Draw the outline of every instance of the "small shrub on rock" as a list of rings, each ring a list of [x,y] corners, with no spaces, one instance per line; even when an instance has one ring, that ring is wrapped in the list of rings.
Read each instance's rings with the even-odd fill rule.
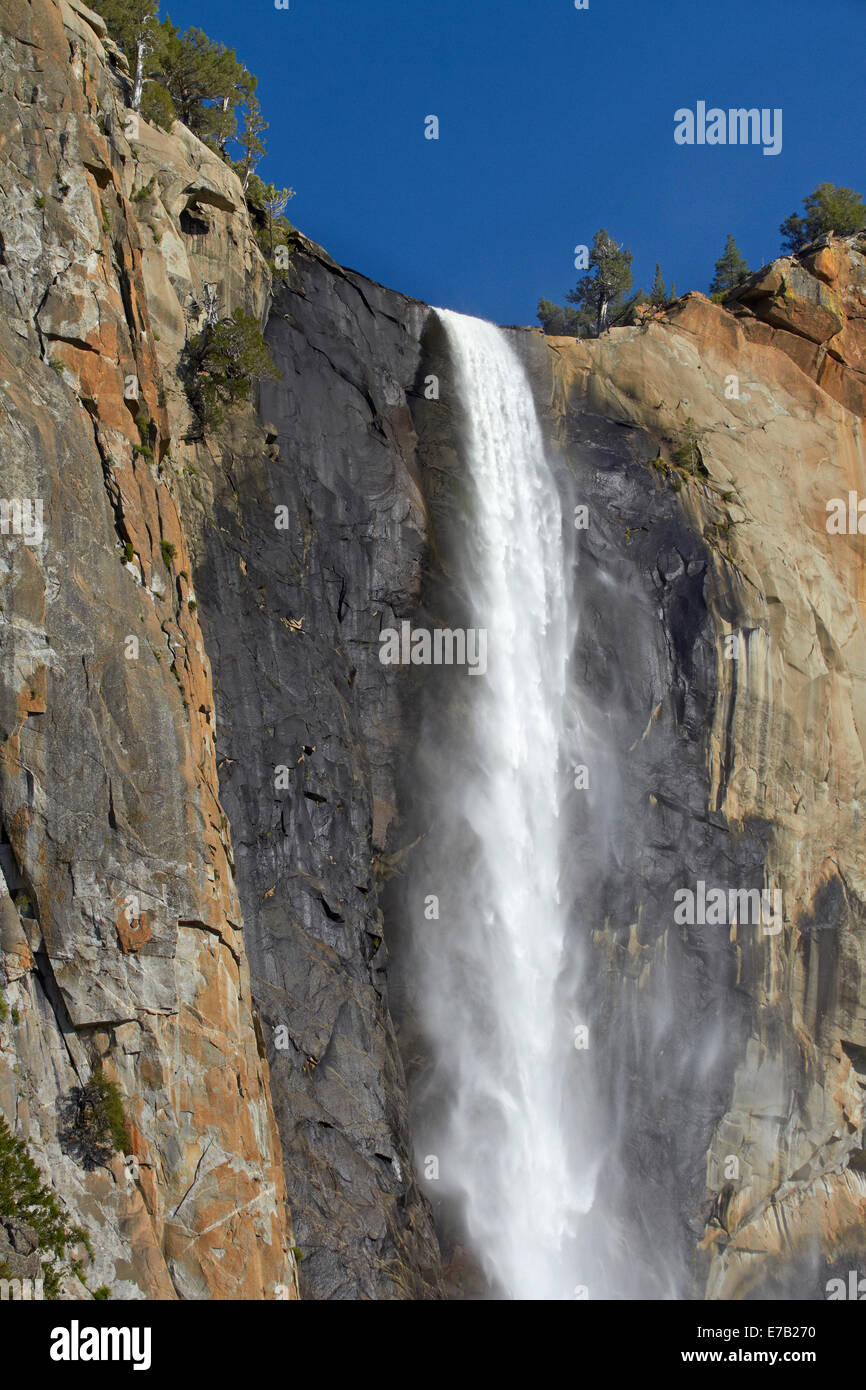
[[[225,407],[232,407],[249,398],[253,382],[266,377],[280,378],[256,319],[239,308],[231,316],[206,327],[190,340],[184,355],[181,370],[190,403],[205,430],[218,427],[222,423]]]
[[[61,1139],[65,1151],[89,1170],[107,1164],[115,1152],[130,1153],[131,1146],[123,1112],[122,1100],[118,1087],[103,1074],[101,1070],[96,1069],[87,1083],[72,1090],[64,1105],[64,1126]]]

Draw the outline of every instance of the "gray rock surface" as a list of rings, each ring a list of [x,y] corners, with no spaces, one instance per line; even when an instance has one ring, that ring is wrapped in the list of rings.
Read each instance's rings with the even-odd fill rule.
[[[301,1265],[301,1295],[318,1299],[436,1297],[438,1252],[428,1209],[418,1192],[410,1160],[405,1086],[388,1007],[387,938],[378,901],[395,799],[393,766],[405,751],[393,680],[378,659],[378,631],[416,603],[426,519],[415,475],[415,440],[407,398],[415,379],[426,308],[339,268],[308,242],[297,252],[290,282],[276,294],[266,334],[283,379],[262,389],[261,411],[271,443],[264,454],[241,443],[226,458],[223,487],[215,489],[213,521],[195,581],[215,682],[221,797],[236,833],[233,844],[254,993],[264,1035]]]

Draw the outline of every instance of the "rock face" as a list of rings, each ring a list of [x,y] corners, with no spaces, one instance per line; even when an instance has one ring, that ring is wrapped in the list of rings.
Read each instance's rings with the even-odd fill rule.
[[[411,1168],[404,1078],[388,1009],[379,885],[389,868],[381,857],[395,808],[393,763],[399,743],[400,712],[376,659],[380,618],[412,607],[424,541],[424,509],[414,472],[414,436],[406,398],[416,375],[424,308],[345,272],[301,239],[295,269],[274,305],[269,336],[284,379],[263,405],[276,425],[263,427],[251,407],[235,413],[219,436],[199,440],[179,374],[179,355],[212,303],[221,317],[239,307],[264,321],[272,290],[235,175],[178,122],[167,135],[125,110],[125,64],[92,11],[62,0],[34,12],[23,2],[5,11],[3,236],[2,253],[5,490],[9,499],[44,502],[44,537],[38,546],[12,530],[2,538],[3,628],[2,780],[4,997],[11,1012],[0,1028],[0,1105],[97,1249],[90,1285],[108,1284],[114,1297],[295,1297],[300,1253],[305,1296],[324,1298],[436,1297],[439,1249]],[[133,1140],[130,1159],[87,1173],[62,1148],[62,1107],[98,1061],[119,1084]]]
[[[64,1285],[70,1299],[105,1283],[116,1298],[297,1298],[334,1299],[433,1298],[481,1293],[471,1255],[440,1222],[449,1269],[444,1285],[431,1209],[416,1177],[405,1073],[424,1074],[424,1042],[414,1029],[406,899],[420,823],[411,761],[425,696],[415,675],[379,665],[378,632],[404,619],[460,619],[449,545],[462,495],[453,401],[429,399],[423,383],[450,370],[437,318],[423,305],[367,281],[298,237],[289,274],[274,288],[234,174],[179,123],[168,134],[129,119],[127,72],[100,19],[74,0],[7,0],[0,94],[0,412],[3,518],[0,552],[0,1109],[95,1247],[93,1266]],[[572,671],[610,753],[590,815],[575,830],[575,933],[586,938],[585,1013],[594,1028],[598,1091],[610,1098],[597,1209],[615,1282],[648,1296],[822,1296],[828,1275],[866,1262],[864,753],[866,658],[862,535],[828,531],[827,502],[864,491],[866,243],[831,237],[756,274],[722,306],[695,295],[592,343],[516,329],[567,503],[590,508],[573,581],[581,631]],[[264,320],[281,377],[204,441],[198,436],[178,362],[210,306]],[[90,1170],[77,1159],[63,1120],[70,1095],[99,1066],[122,1096],[132,1152]],[[780,927],[676,923],[674,894],[697,885],[782,892]],[[0,1212],[0,1265],[35,1278],[34,1232]]]
[[[216,682],[222,800],[232,825],[254,996],[262,1020],[297,1240],[304,1253],[300,1286],[304,1297],[386,1299],[437,1296],[438,1251],[427,1204],[419,1195],[412,1169],[403,1070],[388,1009],[386,938],[379,898],[395,805],[395,762],[405,747],[397,689],[378,660],[378,631],[415,606],[425,538],[425,511],[415,471],[415,438],[407,399],[418,371],[420,334],[426,308],[341,269],[307,242],[297,252],[291,281],[275,296],[267,336],[283,379],[262,388],[262,409],[272,442],[268,455],[238,440],[214,489],[213,517],[195,581]]]
[[[0,842],[4,1017],[0,1032],[0,1107],[93,1242],[95,1258],[86,1278],[121,1298],[275,1298],[296,1296],[294,1255],[266,1064],[258,1044],[228,826],[219,798],[210,666],[195,610],[171,444],[177,435],[176,351],[211,263],[184,245],[177,221],[191,199],[206,200],[220,243],[213,256],[234,266],[225,291],[262,306],[268,276],[244,215],[237,181],[198,142],[182,134],[171,146],[142,126],[139,146],[125,137],[117,52],[101,42],[102,22],[77,4],[12,2],[2,13],[4,59],[0,90],[3,138],[0,366],[4,500],[11,505],[0,544]],[[60,1117],[65,1101],[96,1064],[119,1086],[131,1141],[129,1157],[89,1172],[69,1154]]]
[[[551,339],[548,407],[551,435],[575,471],[576,498],[591,506],[576,595],[583,616],[581,663],[595,698],[617,691],[621,784],[618,864],[603,877],[597,910],[597,1024],[609,1053],[608,1082],[629,1117],[611,1216],[645,1232],[646,1282],[709,1297],[821,1296],[836,1264],[864,1260],[864,993],[866,860],[861,820],[866,719],[863,536],[828,532],[828,502],[865,489],[859,342],[864,308],[864,239],[831,239],[798,262],[776,262],[723,308],[693,294],[639,328],[615,330],[596,343]],[[781,930],[739,925],[676,926],[672,892],[701,880],[721,887],[780,889],[785,912]]]

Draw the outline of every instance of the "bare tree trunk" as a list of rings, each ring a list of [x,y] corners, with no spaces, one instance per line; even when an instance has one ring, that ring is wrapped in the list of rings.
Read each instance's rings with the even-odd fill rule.
[[[228,138],[227,133],[223,133],[218,136],[217,147],[220,153],[224,154],[226,149]],[[224,115],[229,105],[229,96],[224,96],[222,100],[221,109]]]
[[[143,67],[143,58],[147,50],[144,38],[140,36],[136,45],[136,68],[131,103],[133,111],[139,111],[142,99],[144,78]]]

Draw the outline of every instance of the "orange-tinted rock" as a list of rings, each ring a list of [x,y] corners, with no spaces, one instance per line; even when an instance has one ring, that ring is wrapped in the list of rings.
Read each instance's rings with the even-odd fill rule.
[[[746,337],[755,342],[770,342],[793,358],[828,394],[862,418],[866,412],[866,236],[859,234],[845,238],[829,237],[799,253],[798,257],[779,260],[755,275],[726,299],[725,305],[739,316]]]
[[[741,1299],[806,1271],[810,1260],[863,1259],[863,1179],[866,916],[866,853],[861,810],[866,780],[866,572],[863,534],[828,532],[828,500],[863,497],[866,468],[862,363],[864,240],[855,236],[819,247],[814,263],[820,279],[786,259],[764,271],[722,306],[694,294],[641,327],[615,329],[597,341],[550,339],[555,438],[571,438],[581,428],[629,426],[628,439],[641,441],[625,467],[612,445],[603,462],[606,475],[633,479],[642,458],[659,492],[673,485],[691,536],[704,536],[706,573],[699,595],[711,614],[715,684],[706,737],[706,817],[725,827],[726,856],[750,827],[759,826],[766,845],[765,882],[784,885],[784,929],[771,941],[757,944],[742,930],[732,930],[738,996],[749,1008],[749,1029],[740,1044],[724,1024],[732,1057],[706,1153],[706,1206],[684,1216],[696,1232],[696,1296]],[[639,988],[647,994],[666,977],[670,942],[666,933],[641,948]],[[693,428],[699,441],[700,471],[683,466],[676,449]],[[622,971],[621,939],[607,923],[597,942],[617,941],[610,970]],[[725,660],[724,639],[734,632],[744,644],[738,660]],[[643,1133],[639,1161],[652,1167]]]
[[[7,839],[0,877],[1,983],[21,1022],[0,1024],[0,1107],[19,1132],[74,1219],[87,1227],[95,1250],[89,1285],[107,1284],[116,1298],[296,1298],[291,1228],[266,1063],[259,1053],[227,825],[218,797],[210,668],[191,597],[189,552],[168,456],[174,431],[166,400],[184,397],[175,373],[178,333],[190,303],[165,303],[172,282],[161,278],[152,297],[142,245],[155,244],[144,207],[131,196],[151,177],[123,133],[122,93],[103,21],[76,0],[11,1],[3,9],[4,76],[0,92],[0,152],[4,266],[0,328],[4,486],[44,506],[44,535],[33,545],[16,536],[0,537],[0,809]],[[119,1088],[134,1152],[93,1173],[83,1168],[63,1141],[57,1110],[98,1060]],[[170,147],[184,185],[215,200],[214,214],[235,230],[222,248],[237,283],[267,284],[235,175],[189,134]],[[175,330],[162,362],[150,304]]]

